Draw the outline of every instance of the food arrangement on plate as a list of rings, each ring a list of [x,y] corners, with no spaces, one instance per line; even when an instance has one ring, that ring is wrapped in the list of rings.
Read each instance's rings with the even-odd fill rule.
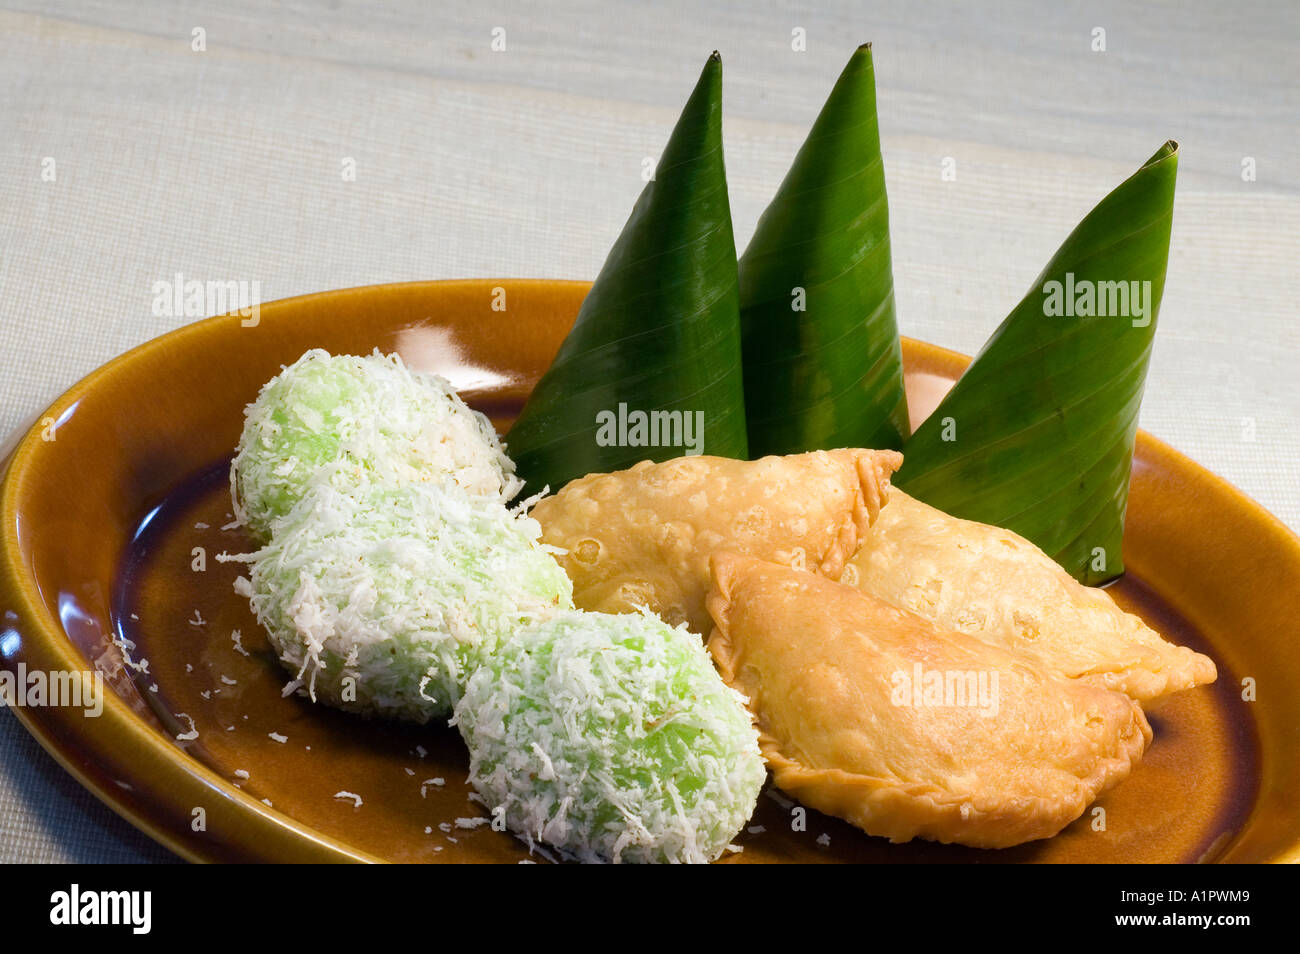
[[[767,777],[787,796],[878,836],[1000,848],[1054,836],[1124,778],[1154,740],[1146,712],[1172,694],[1214,682],[1217,666],[1207,656],[1171,642],[1095,587],[1123,573],[1121,542],[1138,411],[1167,259],[1177,147],[1168,143],[1081,222],[937,410],[911,433],[896,320],[870,47],[855,51],[743,256],[736,258],[720,141],[721,61],[710,58],[663,155],[559,350],[503,442],[440,376],[407,368],[396,355],[302,354],[250,403],[230,473],[234,514],[260,547],[220,558],[246,565],[239,584],[288,674],[286,693],[369,717],[456,726],[469,754],[469,779],[490,819],[538,850],[589,861],[710,861],[722,856],[749,821]],[[1070,309],[1052,311],[1066,288]]]

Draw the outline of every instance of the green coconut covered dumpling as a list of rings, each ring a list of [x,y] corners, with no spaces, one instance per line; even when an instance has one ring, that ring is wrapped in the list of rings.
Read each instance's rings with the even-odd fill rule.
[[[454,718],[471,753],[470,779],[484,804],[530,845],[541,841],[581,860],[624,862],[707,862],[719,856],[751,816],[766,774],[756,735],[742,697],[722,682],[698,637],[647,614],[611,615],[575,611],[558,614],[524,631],[487,660],[470,679]]]
[[[418,484],[346,494],[327,484],[317,484],[277,527],[271,542],[253,554],[235,558],[251,564],[245,591],[276,652],[295,679],[289,686],[345,710],[420,722],[449,714],[474,668],[516,630],[572,606],[572,585],[546,547],[539,543],[540,527],[531,517],[507,509],[499,500],[473,496],[457,486]]]
[[[453,483],[471,493],[509,501],[522,486],[487,417],[468,408],[443,377],[407,369],[397,355],[337,356],[312,349],[264,385],[256,400],[245,409],[245,424],[231,469],[232,494],[237,518],[265,539],[276,521],[285,517],[313,483],[324,481],[344,490],[375,483],[396,486],[417,482]]]

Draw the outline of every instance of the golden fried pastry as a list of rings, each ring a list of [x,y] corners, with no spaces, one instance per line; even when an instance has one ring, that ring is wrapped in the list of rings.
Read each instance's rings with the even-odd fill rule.
[[[1210,658],[1165,640],[1136,616],[1122,611],[1105,591],[1080,584],[1033,543],[1007,530],[953,517],[894,489],[884,509],[841,579],[893,605],[1016,653],[1047,669],[1123,692],[1144,702],[1217,679],[1216,666]]]
[[[865,831],[898,842],[917,837],[978,847],[1005,847],[1052,836],[1077,817],[1101,793],[1125,778],[1151,738],[1151,731],[1140,706],[1126,695],[1056,675],[1011,653],[893,607],[853,587],[805,572],[721,551],[713,556],[713,585],[706,602],[716,625],[707,645],[725,681],[747,696],[776,785],[810,806],[845,819]]]
[[[727,548],[773,561],[810,568],[836,579],[884,503],[890,475],[902,462],[898,452],[843,449],[745,461],[710,456],[689,456],[658,463],[645,461],[621,472],[589,475],[566,485],[558,494],[541,500],[531,512],[543,527],[542,541],[568,551],[558,559],[574,583],[574,602],[580,609],[623,614],[644,605],[672,625],[685,621],[693,631],[706,636],[711,626],[703,601],[709,585],[709,556],[717,548]]]

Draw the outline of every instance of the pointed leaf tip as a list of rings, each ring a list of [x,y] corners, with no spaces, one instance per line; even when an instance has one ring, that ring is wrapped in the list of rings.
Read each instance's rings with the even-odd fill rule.
[[[1143,169],[1164,160],[1172,158],[1176,159],[1180,146],[1176,140],[1168,139],[1143,165]]]

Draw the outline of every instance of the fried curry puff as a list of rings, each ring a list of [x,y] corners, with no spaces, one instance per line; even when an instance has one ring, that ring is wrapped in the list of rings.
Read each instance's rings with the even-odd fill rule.
[[[574,602],[580,609],[625,614],[644,606],[672,625],[685,621],[691,630],[706,637],[711,626],[703,601],[709,585],[709,555],[721,547],[782,563],[810,567],[836,579],[884,504],[890,474],[901,464],[901,455],[892,451],[841,449],[746,461],[706,456],[683,457],[660,463],[643,462],[616,473],[589,475],[566,485],[560,492],[537,503],[531,514],[543,526],[542,542],[567,550],[560,562],[574,583]]]
[[[889,500],[842,579],[885,602],[1017,654],[1046,669],[1120,691],[1147,704],[1175,692],[1214,681],[1218,672],[1212,659],[1164,639],[1137,616],[1122,611],[1105,591],[1080,584],[1038,547],[1009,530],[950,516],[892,487]]]
[[[1076,818],[1099,795],[1126,777],[1152,736],[1140,706],[1126,695],[1055,674],[1024,658],[893,607],[850,586],[809,573],[731,553],[713,556],[714,584],[706,601],[716,626],[707,645],[726,683],[746,695],[775,784],[811,807],[845,819],[868,833],[899,842],[919,838],[995,849],[1053,836]]]

